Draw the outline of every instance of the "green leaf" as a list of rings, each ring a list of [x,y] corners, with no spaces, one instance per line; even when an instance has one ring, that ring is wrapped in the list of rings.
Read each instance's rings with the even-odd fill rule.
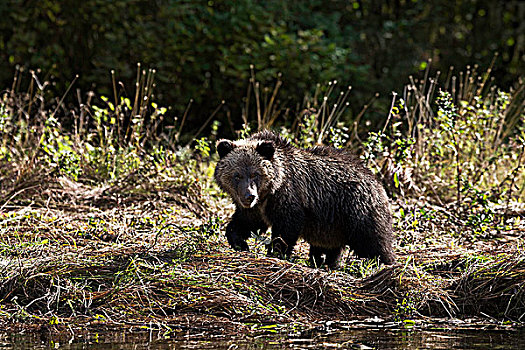
[[[394,184],[396,188],[399,188],[399,184],[398,173],[396,173],[398,172],[394,173]]]

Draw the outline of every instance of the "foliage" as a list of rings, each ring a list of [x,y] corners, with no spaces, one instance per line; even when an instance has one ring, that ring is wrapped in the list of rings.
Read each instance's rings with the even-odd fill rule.
[[[286,94],[291,96],[307,89],[315,82],[335,77],[337,64],[343,64],[345,51],[330,44],[321,28],[299,30],[288,26],[279,13],[284,3],[278,2],[261,3],[250,0],[238,1],[200,2],[161,1],[153,3],[146,1],[96,1],[79,3],[72,1],[46,1],[29,4],[13,0],[9,9],[3,9],[3,17],[8,19],[0,30],[3,35],[0,41],[5,50],[5,62],[10,62],[8,66],[3,66],[1,81],[5,82],[12,77],[12,68],[17,64],[35,68],[42,68],[46,75],[56,76],[62,84],[80,72],[80,86],[83,90],[96,84],[100,93],[111,95],[111,86],[107,84],[110,69],[115,69],[117,77],[127,85],[134,79],[134,62],[140,62],[147,67],[154,67],[161,72],[157,78],[157,98],[179,107],[193,98],[200,111],[207,111],[219,101],[226,100],[234,111],[239,105],[238,96],[242,96],[250,73],[249,66],[253,65],[264,82],[271,82],[279,71],[287,77]],[[192,128],[200,121],[197,115],[192,121]]]
[[[461,72],[459,77],[464,81],[457,90],[456,76],[441,85],[437,77],[417,83],[413,80],[404,90],[404,96],[397,102],[394,94],[391,112],[382,131],[371,132],[363,144],[363,159],[378,172],[390,193],[406,198],[416,195],[423,196],[438,205],[453,209],[447,219],[467,227],[475,233],[486,235],[490,228],[500,230],[507,216],[496,215],[496,207],[508,208],[510,202],[524,201],[525,177],[523,158],[525,142],[525,113],[521,102],[525,96],[525,86],[521,80],[508,92],[489,85],[490,68],[485,72],[478,73],[476,69],[468,67],[467,73]],[[434,101],[434,89],[439,89]]]
[[[179,1],[108,1],[98,0],[85,2],[44,0],[36,1],[11,0],[0,3],[0,83],[4,86],[11,85],[16,65],[26,67],[24,75],[29,75],[29,69],[42,69],[44,80],[51,80],[50,95],[59,95],[76,74],[81,74],[76,84],[83,92],[93,88],[100,94],[111,97],[113,85],[109,82],[110,70],[115,69],[116,80],[122,80],[123,85],[116,84],[120,96],[129,97],[133,94],[123,88],[135,81],[135,64],[158,69],[156,93],[158,100],[164,105],[174,107],[169,120],[182,114],[187,101],[194,100],[186,130],[196,130],[220,101],[226,101],[226,108],[218,114],[224,122],[229,112],[237,122],[250,76],[250,65],[254,68],[262,87],[273,84],[279,72],[284,77],[280,98],[287,107],[294,108],[300,97],[317,84],[338,78],[355,86],[355,102],[343,117],[347,120],[377,91],[383,96],[378,102],[381,107],[387,107],[386,95],[392,91],[398,91],[408,72],[424,71],[430,58],[435,68],[445,72],[451,64],[462,67],[474,60],[487,67],[494,52],[499,51],[502,63],[493,72],[502,86],[508,87],[523,68],[523,32],[520,26],[523,3],[518,0],[508,1],[467,0],[457,1],[404,1],[387,2],[376,0],[356,1],[281,1],[228,0],[195,2]],[[22,79],[13,84],[23,90]],[[371,109],[377,119],[382,113]],[[69,98],[69,102],[76,103],[76,98]],[[252,109],[244,113],[256,113]]]

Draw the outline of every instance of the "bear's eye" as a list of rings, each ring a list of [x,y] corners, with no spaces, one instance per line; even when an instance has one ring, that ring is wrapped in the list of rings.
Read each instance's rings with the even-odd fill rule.
[[[241,177],[239,173],[235,173],[233,176],[233,178],[235,181],[239,181]]]

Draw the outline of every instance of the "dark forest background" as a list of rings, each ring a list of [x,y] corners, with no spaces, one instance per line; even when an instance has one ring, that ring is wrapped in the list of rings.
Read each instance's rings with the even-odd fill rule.
[[[452,75],[470,64],[486,69],[497,51],[498,55],[492,74],[500,87],[509,87],[524,70],[525,22],[525,1],[462,0],[456,1],[380,0],[278,0],[256,1],[252,0],[192,1],[93,0],[89,1],[9,0],[0,2],[0,78],[3,88],[10,88],[17,65],[25,68],[25,73],[39,69],[38,79],[51,81],[49,90],[60,97],[76,74],[80,75],[74,86],[84,92],[92,90],[99,95],[112,95],[111,70],[115,70],[121,95],[133,95],[138,61],[145,68],[156,68],[155,100],[169,108],[173,117],[182,114],[190,99],[194,100],[188,121],[188,130],[198,128],[224,99],[225,104],[216,117],[220,119],[229,114],[238,123],[249,82],[251,64],[262,86],[273,87],[280,72],[283,85],[279,92],[280,103],[299,110],[303,97],[313,93],[317,85],[336,79],[344,86],[352,84],[351,105],[343,119],[350,120],[377,91],[381,95],[371,112],[388,109],[391,91],[401,91],[410,74],[417,76],[425,70],[430,58],[433,72],[440,70],[444,80],[451,65],[455,65]]]

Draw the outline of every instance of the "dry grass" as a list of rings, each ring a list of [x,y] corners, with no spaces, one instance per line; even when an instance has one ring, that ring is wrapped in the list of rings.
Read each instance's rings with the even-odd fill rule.
[[[366,316],[376,316],[402,324],[410,320],[446,317],[450,319],[477,317],[522,323],[524,316],[525,258],[523,252],[523,226],[494,239],[465,242],[463,237],[434,230],[435,235],[412,233],[411,243],[401,238],[406,232],[398,231],[398,265],[386,267],[355,259],[347,254],[345,267],[341,272],[309,268],[305,262],[306,244],[301,244],[294,262],[265,257],[260,242],[253,241],[255,253],[238,253],[230,250],[222,234],[224,223],[216,218],[228,215],[219,209],[224,203],[201,190],[194,198],[191,191],[173,192],[163,201],[145,195],[133,198],[132,204],[109,205],[104,196],[113,197],[108,190],[98,200],[88,194],[98,190],[68,180],[51,183],[40,196],[59,196],[62,205],[56,207],[53,200],[33,197],[32,203],[47,202],[49,207],[16,205],[27,202],[27,198],[13,199],[1,215],[0,268],[0,315],[10,327],[31,327],[84,329],[141,326],[173,330],[181,329],[236,332],[240,329],[252,329],[252,324],[299,323],[311,325],[321,321],[346,321]],[[192,205],[198,199],[202,206]]]

